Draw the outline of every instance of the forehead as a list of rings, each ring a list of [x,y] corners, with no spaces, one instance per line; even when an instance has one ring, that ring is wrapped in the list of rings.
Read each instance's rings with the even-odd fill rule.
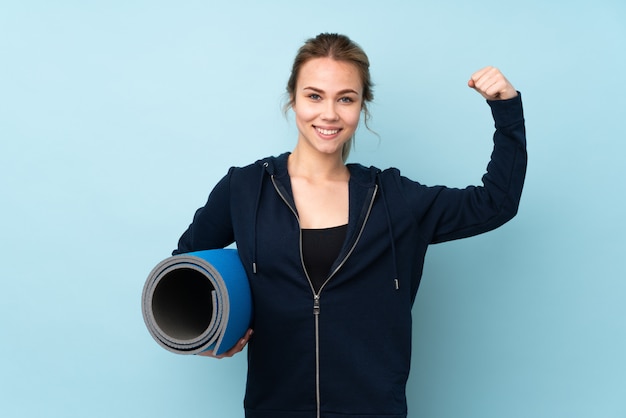
[[[339,61],[326,57],[324,58],[315,58],[308,61],[302,65],[298,76],[297,85],[299,90],[308,87],[313,87],[320,88],[324,90],[335,90],[352,89],[361,93],[362,87],[362,80],[356,65],[343,61]]]

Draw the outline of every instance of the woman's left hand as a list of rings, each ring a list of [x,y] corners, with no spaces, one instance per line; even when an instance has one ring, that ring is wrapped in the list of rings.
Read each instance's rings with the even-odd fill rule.
[[[496,67],[488,66],[474,73],[468,82],[468,86],[474,89],[483,96],[486,100],[506,100],[516,97],[518,93],[512,85]]]

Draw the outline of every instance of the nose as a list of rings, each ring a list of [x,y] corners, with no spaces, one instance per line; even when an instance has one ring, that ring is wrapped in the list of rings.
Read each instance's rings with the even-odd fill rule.
[[[323,120],[330,121],[336,121],[340,118],[338,114],[335,107],[335,103],[331,101],[328,101],[322,112],[321,117]]]

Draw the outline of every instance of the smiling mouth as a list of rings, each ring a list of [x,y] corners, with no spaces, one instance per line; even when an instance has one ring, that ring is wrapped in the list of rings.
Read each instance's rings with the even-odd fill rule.
[[[340,129],[325,129],[317,127],[314,128],[320,133],[324,135],[335,135],[335,134],[339,133]]]

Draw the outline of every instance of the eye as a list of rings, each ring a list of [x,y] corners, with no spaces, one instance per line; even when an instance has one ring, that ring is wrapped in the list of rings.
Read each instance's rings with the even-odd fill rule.
[[[349,104],[354,102],[354,100],[352,98],[348,97],[343,97],[339,99],[340,102],[345,104]]]
[[[309,94],[308,97],[309,98],[312,100],[317,101],[321,100],[321,96],[315,93],[311,93],[313,94]]]

